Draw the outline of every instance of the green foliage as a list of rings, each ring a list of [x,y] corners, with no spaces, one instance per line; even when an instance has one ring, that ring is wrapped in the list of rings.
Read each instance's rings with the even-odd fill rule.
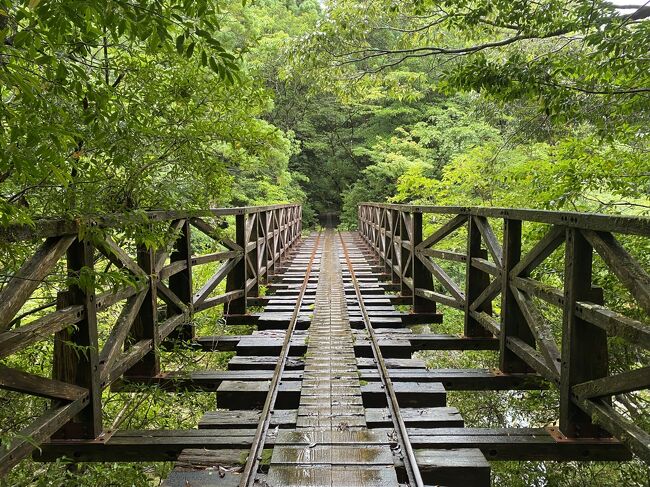
[[[442,92],[475,91],[504,102],[527,99],[538,113],[544,113],[558,123],[586,120],[596,125],[604,137],[616,133],[629,139],[639,136],[647,124],[648,92],[650,84],[647,49],[650,39],[650,8],[642,4],[620,13],[609,1],[573,0],[568,1],[516,2],[501,0],[446,1],[442,2],[377,0],[373,1],[342,0],[332,2],[327,16],[298,49],[297,57],[304,63],[327,70],[340,78],[366,77],[384,81],[393,77],[396,71],[426,71],[431,82]]]
[[[487,1],[375,0],[299,1],[218,2],[214,0],[52,0],[0,0],[0,144],[0,225],[31,223],[39,216],[79,217],[82,237],[98,242],[105,234],[91,223],[95,216],[124,212],[122,231],[110,236],[121,246],[125,241],[159,249],[173,238],[165,225],[150,225],[144,216],[145,209],[199,209],[216,206],[303,202],[305,223],[314,223],[318,212],[342,210],[342,225],[355,227],[359,201],[526,207],[645,215],[650,211],[650,165],[648,141],[648,106],[650,25],[647,6],[628,16],[602,0]],[[104,393],[105,426],[135,428],[193,428],[202,412],[216,407],[214,394],[164,393],[151,387],[132,392]],[[494,485],[648,485],[647,472],[640,463],[602,464],[494,463]],[[556,419],[557,394],[553,390],[527,393],[450,394],[450,400],[472,426],[545,426]],[[161,482],[171,464],[43,465],[25,461],[1,485],[149,485]],[[62,264],[39,289],[15,327],[43,315],[39,305],[54,306],[56,291],[70,283],[100,291],[139,285],[126,270],[112,268],[101,258],[106,273],[83,272],[66,280]],[[0,403],[3,442],[47,405],[44,399],[3,392]],[[179,347],[161,352],[165,370],[224,369],[232,353],[196,353]],[[608,305],[635,318],[644,316],[606,266],[596,258],[594,283],[603,287]],[[5,364],[47,377],[51,370],[52,343],[43,341],[8,359]],[[435,367],[497,367],[493,352],[427,353],[422,356]],[[249,326],[225,328],[221,309],[216,306],[194,317],[198,334],[250,333]],[[649,361],[646,353],[612,339],[612,370],[625,370]],[[32,243],[0,247],[4,283],[35,248]],[[563,257],[556,252],[532,276],[548,284],[557,284]],[[462,313],[442,307],[446,321],[433,332],[462,333]],[[643,241],[632,236],[622,241],[647,269],[650,257]],[[624,408],[647,426],[647,396],[637,396]],[[104,343],[120,309],[100,312],[100,344]],[[219,251],[213,240],[194,231],[192,244],[197,254]],[[216,270],[217,262],[195,268],[195,291]],[[461,231],[443,241],[449,250],[464,250],[465,236]],[[543,234],[540,226],[529,226],[524,233],[525,250]],[[451,264],[444,269],[459,283],[464,277],[464,265]],[[552,309],[540,306],[557,333],[559,320]],[[425,231],[444,223],[444,217],[425,219]],[[232,235],[232,224],[219,232]]]
[[[233,195],[229,189],[238,171],[265,170],[282,174],[292,149],[288,137],[260,117],[272,107],[271,93],[256,79],[242,71],[242,49],[221,26],[223,21],[239,13],[226,11],[213,0],[137,2],[87,1],[61,1],[55,2],[4,2],[0,23],[2,68],[0,78],[2,96],[0,141],[5,149],[0,158],[0,224],[28,222],[38,216],[70,216],[152,208],[200,208],[226,204]],[[298,190],[265,191],[259,198],[277,201],[303,197]]]

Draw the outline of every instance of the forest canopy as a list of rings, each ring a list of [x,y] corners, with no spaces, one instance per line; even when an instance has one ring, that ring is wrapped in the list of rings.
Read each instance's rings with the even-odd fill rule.
[[[243,0],[0,0],[0,226],[33,225],[38,218],[67,218],[171,209],[189,209],[301,202],[306,227],[316,226],[318,213],[340,212],[342,228],[356,228],[358,204],[366,201],[442,205],[514,207],[649,216],[650,203],[650,4],[595,0]],[[505,462],[494,468],[498,486],[649,485],[648,468],[635,461],[620,465],[600,463]],[[24,463],[0,484],[44,485],[44,470],[55,485],[109,485],[117,478],[125,484],[150,485],[164,476],[170,465],[84,466],[78,474],[62,462],[49,465]],[[546,424],[545,410],[556,406],[556,395],[545,391],[522,395],[456,398],[468,422],[493,428],[514,419],[521,424]],[[158,395],[146,399],[150,409],[144,414],[112,397],[106,417],[131,427],[184,426],[197,418],[174,416],[175,403]],[[18,266],[13,251],[4,246],[2,253],[2,287]],[[650,425],[647,395],[627,409],[641,424]],[[457,357],[448,366],[490,367],[494,364],[479,353],[469,359]],[[648,357],[620,348],[615,363],[622,368],[625,359],[640,364]],[[645,243],[633,241],[634,250],[648,268],[650,254]],[[46,369],[43,350],[21,360]],[[615,295],[620,288],[601,276],[607,294]],[[522,417],[510,418],[503,412],[516,403]],[[0,400],[1,418],[11,415],[11,407]],[[197,411],[215,399],[198,397]],[[630,309],[630,302],[621,296],[618,309]]]

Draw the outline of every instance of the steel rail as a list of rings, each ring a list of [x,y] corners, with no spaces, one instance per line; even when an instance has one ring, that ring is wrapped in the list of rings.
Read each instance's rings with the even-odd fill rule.
[[[374,329],[371,324],[361,291],[348,251],[347,247],[340,232],[338,232],[347,265],[355,291],[364,324],[368,332],[374,357],[379,369],[382,383],[387,396],[389,409],[399,443],[403,449],[405,455],[404,464],[408,478],[410,487],[424,487],[424,485],[409,437],[405,423],[401,415],[400,409],[391,379],[378,343]]]
[[[250,452],[245,465],[239,485],[241,487],[252,487],[254,484],[265,443],[265,439],[268,432],[271,417],[271,413],[277,397],[279,384],[285,367],[290,348],[290,344],[300,310],[310,277],[315,256],[320,244],[321,232],[319,232],[316,238],[314,245],[295,307],[288,325],[280,355],[279,361],[276,365],[269,389],[252,444]]]

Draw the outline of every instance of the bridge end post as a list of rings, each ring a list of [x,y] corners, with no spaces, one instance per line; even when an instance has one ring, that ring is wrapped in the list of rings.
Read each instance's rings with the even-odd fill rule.
[[[514,337],[535,348],[535,340],[528,327],[527,322],[516,300],[510,285],[510,271],[521,261],[522,221],[514,219],[505,218],[503,222],[503,250],[501,272],[502,285],[501,290],[500,350],[500,370],[507,373],[514,373],[531,372],[531,368],[525,361],[514,353],[508,346],[508,337]]]
[[[433,291],[434,289],[432,274],[420,259],[417,249],[417,247],[423,240],[423,216],[422,212],[417,211],[412,214],[413,229],[412,242],[412,264],[413,286],[413,302],[412,304],[414,313],[432,313],[436,312],[436,305],[435,301],[429,300],[417,294],[418,289]]]
[[[57,309],[80,304],[83,308],[83,317],[73,330],[65,329],[55,334],[52,378],[88,389],[89,393],[88,404],[72,419],[65,424],[53,436],[57,438],[74,439],[94,439],[102,433],[102,416],[101,393],[99,370],[97,318],[94,275],[87,276],[92,280],[82,286],[80,281],[84,272],[94,270],[94,247],[90,241],[76,238],[67,251],[67,268],[68,276],[73,279],[67,290],[57,296]]]
[[[180,234],[174,245],[174,249],[170,255],[170,262],[172,263],[183,261],[186,265],[185,269],[169,277],[169,288],[183,303],[187,304],[191,307],[193,299],[192,262],[191,233],[191,227],[189,220],[185,220],[181,228]],[[184,341],[189,341],[193,339],[195,335],[194,326],[190,323],[186,323],[176,328],[171,334],[167,337],[172,340],[177,339]]]
[[[398,260],[399,268],[400,296],[409,298],[413,296],[413,280],[411,279],[411,287],[408,283],[409,276],[413,277],[412,272],[413,268],[414,248],[412,235],[413,229],[413,221],[412,214],[407,211],[399,211],[399,247],[400,257]]]
[[[566,228],[566,236],[565,267],[561,379],[560,384],[560,430],[566,437],[594,437],[603,436],[604,431],[592,422],[591,417],[576,405],[571,398],[573,385],[608,376],[608,357],[607,332],[580,318],[576,313],[576,301],[587,301],[603,305],[602,290],[592,288],[593,247],[577,228]]]
[[[246,246],[247,246],[245,225],[246,223],[246,215],[242,214],[235,215],[236,224],[235,228],[236,234],[236,244],[242,248],[243,256],[228,274],[227,278],[226,287],[227,292],[243,290],[243,295],[228,302],[227,306],[224,310],[224,315],[233,314],[245,314],[246,310]]]
[[[155,250],[138,243],[137,250],[137,265],[148,275],[148,288],[147,293],[132,326],[129,336],[136,343],[142,340],[152,340],[152,349],[124,373],[124,377],[152,377],[160,374],[160,364],[158,322],[157,290],[156,259]]]
[[[247,215],[246,245],[250,245],[250,251],[246,246],[244,251],[245,259],[246,272],[245,287],[245,291],[246,297],[250,296],[255,297],[259,295],[259,287],[261,275],[260,252],[260,244],[258,238],[260,234],[261,212],[254,212]],[[254,280],[249,288],[248,282]]]

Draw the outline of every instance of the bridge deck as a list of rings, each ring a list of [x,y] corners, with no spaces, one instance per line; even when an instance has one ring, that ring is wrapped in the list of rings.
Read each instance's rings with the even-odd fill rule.
[[[441,316],[432,312],[406,313],[395,308],[399,301],[358,234],[326,231],[324,235],[313,234],[301,242],[269,287],[269,295],[258,300],[265,305],[262,313],[228,316],[229,324],[254,323],[258,329],[249,335],[204,336],[194,339],[193,347],[206,352],[235,351],[227,370],[163,373],[150,377],[129,377],[129,383],[115,383],[115,390],[135,382],[154,384],[168,391],[187,390],[216,391],[218,410],[205,413],[196,430],[168,431],[121,431],[97,440],[51,440],[34,456],[48,462],[64,455],[79,461],[126,461],[173,460],[177,463],[165,483],[167,487],[240,485],[248,455],[257,442],[256,432],[264,420],[262,413],[280,359],[285,359],[255,472],[255,486],[396,486],[409,484],[406,446],[396,433],[395,416],[369,332],[370,325],[396,399],[407,437],[424,484],[454,486],[486,486],[490,484],[490,460],[626,460],[630,454],[617,440],[592,438],[563,441],[553,428],[467,428],[458,410],[447,405],[446,390],[521,390],[547,388],[549,383],[534,373],[505,373],[479,369],[427,369],[424,362],[412,355],[419,350],[498,350],[498,340],[491,337],[467,337],[413,332],[410,325],[440,323]]]
[[[265,447],[274,448],[261,461],[260,485],[285,486],[395,486],[408,482],[403,469],[404,453],[397,441],[376,361],[373,357],[369,337],[363,325],[360,309],[338,235],[328,229],[319,241],[314,234],[305,240],[278,282],[272,286],[274,293],[257,319],[258,331],[249,336],[239,337],[226,344],[222,338],[204,338],[199,342],[204,349],[232,348],[237,353],[226,372],[199,372],[184,378],[185,384],[206,389],[217,389],[218,406],[227,410],[207,413],[198,426],[222,436],[232,429],[255,427],[281,350],[287,324],[293,311],[314,245],[318,245],[309,281],[291,342],[290,356],[283,374]],[[413,347],[406,314],[398,312],[391,303],[353,234],[343,234],[348,253],[364,297],[372,325],[381,337],[380,343],[406,423],[425,428],[464,427],[458,410],[447,407],[443,382],[493,380],[497,376],[486,371],[470,371],[468,375],[458,371],[429,372],[422,361],[412,358]],[[426,482],[435,485],[489,485],[490,466],[478,447],[418,451],[421,472]],[[225,476],[213,485],[238,484],[238,474],[230,471],[231,466],[241,465],[249,451],[226,452],[219,450],[186,449],[179,455],[179,460],[166,485],[210,485],[220,465]],[[438,335],[428,337],[433,342],[453,338]],[[167,383],[171,387],[181,387],[177,380]],[[431,314],[429,321],[439,321],[439,315]]]

